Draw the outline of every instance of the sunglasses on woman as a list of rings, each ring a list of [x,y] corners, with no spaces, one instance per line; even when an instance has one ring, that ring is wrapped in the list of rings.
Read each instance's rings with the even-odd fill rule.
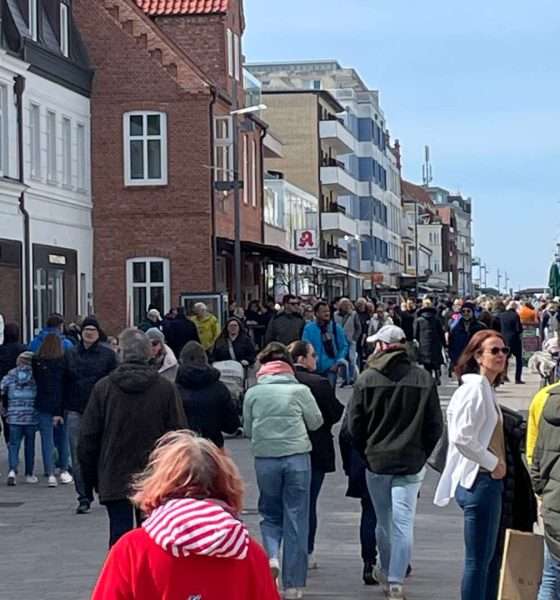
[[[507,356],[510,354],[510,348],[506,346],[500,348],[498,347],[494,347],[490,349],[490,353],[495,356],[496,356],[501,353]]]

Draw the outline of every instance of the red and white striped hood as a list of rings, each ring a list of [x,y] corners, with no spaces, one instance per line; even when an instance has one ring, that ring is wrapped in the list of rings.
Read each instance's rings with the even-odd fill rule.
[[[247,556],[249,541],[249,534],[244,524],[216,502],[184,498],[170,501],[154,510],[148,519],[143,523],[143,527],[150,537],[163,549],[176,557],[183,557],[194,555],[243,560]]]

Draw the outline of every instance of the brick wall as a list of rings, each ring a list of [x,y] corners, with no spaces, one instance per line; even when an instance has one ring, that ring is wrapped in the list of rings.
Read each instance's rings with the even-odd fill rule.
[[[213,289],[212,273],[213,269],[210,171],[205,167],[211,163],[209,115],[210,97],[193,77],[193,93],[185,92],[147,51],[139,48],[133,38],[122,30],[97,0],[74,0],[73,11],[88,50],[91,62],[96,70],[92,99],[92,162],[94,249],[94,309],[109,333],[116,333],[126,324],[127,305],[126,286],[126,259],[137,256],[153,256],[169,258],[171,266],[171,304],[177,304],[180,293]],[[168,186],[125,188],[123,176],[123,113],[132,110],[151,110],[167,112],[168,152]]]

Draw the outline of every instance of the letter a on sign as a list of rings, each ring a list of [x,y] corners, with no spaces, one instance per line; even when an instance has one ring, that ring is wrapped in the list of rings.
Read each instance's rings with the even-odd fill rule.
[[[302,249],[309,248],[314,248],[315,246],[313,232],[309,230],[305,231],[301,231],[300,238],[298,242],[298,247]]]

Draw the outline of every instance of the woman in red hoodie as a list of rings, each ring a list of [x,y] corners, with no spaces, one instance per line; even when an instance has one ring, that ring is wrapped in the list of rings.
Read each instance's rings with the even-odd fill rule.
[[[251,539],[245,526],[239,519],[243,497],[243,483],[234,462],[208,440],[196,437],[189,431],[178,431],[163,435],[152,454],[148,467],[137,479],[132,501],[148,516],[141,528],[129,532],[111,549],[92,596],[92,600],[234,600],[279,600],[278,592],[272,578],[267,557],[259,545]]]

